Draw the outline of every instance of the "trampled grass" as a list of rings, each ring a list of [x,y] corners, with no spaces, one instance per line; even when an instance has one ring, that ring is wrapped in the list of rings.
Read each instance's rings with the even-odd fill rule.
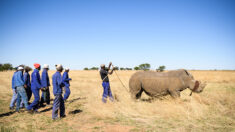
[[[195,132],[206,131],[235,131],[235,71],[190,71],[196,79],[203,81],[207,81],[208,84],[202,93],[189,96],[190,91],[186,90],[181,93],[181,98],[177,100],[173,100],[169,95],[158,99],[151,100],[147,95],[143,94],[142,99],[138,101],[131,100],[128,90],[124,88],[115,74],[110,76],[110,82],[112,91],[117,101],[104,104],[101,102],[101,98],[103,90],[101,84],[101,80],[98,71],[71,71],[69,74],[72,79],[71,84],[71,95],[65,105],[67,118],[55,121],[52,121],[51,116],[51,106],[39,109],[40,114],[31,115],[26,112],[19,113],[15,113],[9,110],[9,104],[12,96],[11,83],[11,79],[13,72],[0,72],[0,123],[1,131],[85,131],[109,131],[113,132],[118,131],[122,132],[129,131],[177,131],[186,132],[191,131]],[[117,71],[117,73],[124,84],[128,88],[129,77],[136,71]],[[49,71],[50,78],[55,71]],[[51,98],[54,98],[51,86]]]

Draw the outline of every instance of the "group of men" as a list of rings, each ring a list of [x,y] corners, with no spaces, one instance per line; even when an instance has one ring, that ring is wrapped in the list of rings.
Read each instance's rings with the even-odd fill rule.
[[[13,94],[12,99],[10,105],[10,109],[13,110],[16,102],[16,111],[18,112],[20,111],[18,110],[24,106],[28,112],[33,113],[39,113],[37,108],[44,106],[45,102],[48,106],[50,103],[50,92],[49,88],[50,86],[50,80],[48,75],[49,65],[45,64],[42,71],[41,78],[39,72],[41,69],[41,65],[35,62],[34,66],[35,68],[31,75],[31,80],[29,74],[30,68],[28,67],[18,66],[17,69],[12,78],[12,86]],[[53,93],[55,97],[54,100],[53,104],[52,119],[57,119],[58,117],[58,111],[60,108],[60,118],[66,117],[65,116],[65,108],[64,103],[68,98],[70,94],[70,85],[69,81],[73,80],[69,77],[68,72],[69,74],[69,69],[65,67],[65,72],[64,72],[62,77],[61,74],[63,70],[63,66],[60,64],[56,66],[56,73],[54,73],[52,77],[53,89]],[[108,96],[111,102],[115,101],[114,100],[110,87],[108,75],[113,73],[114,67],[111,70],[112,63],[110,62],[108,67],[106,68],[104,64],[101,65],[100,74],[102,81],[103,91],[102,100],[104,104],[105,102],[106,104]],[[29,105],[29,101],[32,95],[33,92],[34,98],[33,102]],[[62,97],[63,89],[65,90],[64,97]],[[41,100],[40,99],[40,90],[42,91]]]
[[[45,106],[44,105],[45,102],[48,106],[50,103],[50,92],[49,88],[50,84],[50,80],[48,75],[49,65],[45,64],[43,68],[43,71],[40,78],[39,70],[40,71],[41,69],[41,65],[35,62],[34,66],[35,68],[31,75],[31,81],[29,73],[30,69],[29,67],[18,66],[17,69],[12,78],[12,86],[13,94],[12,99],[10,105],[10,109],[13,110],[16,102],[16,111],[19,112],[20,107],[24,106],[27,111],[31,113],[39,113],[37,109],[41,106]],[[68,98],[70,94],[70,85],[69,81],[71,81],[71,79],[68,74],[70,69],[66,68],[62,78],[61,74],[63,70],[63,66],[60,64],[56,66],[56,73],[54,73],[52,78],[53,88],[53,93],[55,97],[53,105],[52,118],[53,119],[57,119],[58,117],[58,111],[60,108],[60,117],[65,117],[65,110],[64,103]],[[29,105],[29,101],[32,95],[33,92],[34,98],[33,102]],[[65,92],[64,97],[62,97],[63,89],[65,89]],[[42,91],[41,100],[40,99],[40,90]]]

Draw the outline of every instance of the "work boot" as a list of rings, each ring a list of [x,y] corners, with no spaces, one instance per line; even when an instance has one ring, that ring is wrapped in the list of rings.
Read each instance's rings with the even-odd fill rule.
[[[114,102],[114,98],[112,97],[111,97],[108,99],[112,102]]]
[[[61,119],[66,117],[66,115],[62,115],[64,116],[60,116]]]
[[[35,110],[34,109],[33,114],[39,114],[41,113],[37,110]]]
[[[102,101],[104,103],[106,103],[107,102],[107,98],[104,98],[103,96]]]
[[[34,110],[28,110],[26,111],[30,114],[33,114]]]
[[[9,107],[9,110],[14,110],[14,107]]]

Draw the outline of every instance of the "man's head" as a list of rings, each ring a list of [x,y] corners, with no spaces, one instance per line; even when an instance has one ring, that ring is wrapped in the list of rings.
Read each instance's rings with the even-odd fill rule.
[[[43,68],[48,71],[49,69],[49,65],[48,64],[44,64]]]
[[[60,64],[56,64],[58,65],[54,65],[56,66],[56,70],[60,72],[64,71],[63,70],[63,66]]]
[[[17,71],[22,71],[23,73],[24,69],[22,66],[21,67],[20,65],[17,69]]]
[[[34,64],[35,69],[41,70],[39,69],[41,69],[41,65],[37,63]]]
[[[105,69],[105,64],[101,64],[100,68],[101,66],[101,69]]]
[[[30,67],[26,66],[25,68],[25,72],[28,72],[32,69]]]
[[[70,69],[69,68],[65,68],[65,72],[69,72]]]

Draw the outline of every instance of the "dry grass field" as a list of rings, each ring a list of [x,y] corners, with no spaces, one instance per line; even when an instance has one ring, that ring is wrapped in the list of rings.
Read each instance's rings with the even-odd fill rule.
[[[115,132],[134,132],[157,131],[162,132],[166,131],[195,132],[199,132],[203,131],[208,132],[214,131],[223,132],[235,131],[235,71],[190,71],[197,80],[207,81],[208,84],[202,93],[189,96],[190,91],[186,90],[181,93],[181,98],[177,100],[173,100],[169,95],[158,99],[150,100],[149,97],[144,94],[141,100],[137,101],[131,100],[128,91],[122,86],[115,73],[110,76],[111,89],[116,99],[116,102],[108,102],[104,105],[101,101],[102,90],[101,81],[98,71],[71,71],[69,76],[73,79],[71,83],[71,94],[69,99],[65,104],[67,117],[56,121],[51,120],[52,106],[43,107],[38,110],[42,113],[32,115],[25,112],[19,113],[15,113],[9,110],[9,104],[12,96],[11,83],[11,79],[13,72],[0,72],[0,125],[1,131],[73,131],[90,132],[94,131]],[[130,76],[136,71],[117,71],[120,78],[127,87]],[[55,71],[49,71],[50,78]],[[54,98],[51,86],[51,98]]]

